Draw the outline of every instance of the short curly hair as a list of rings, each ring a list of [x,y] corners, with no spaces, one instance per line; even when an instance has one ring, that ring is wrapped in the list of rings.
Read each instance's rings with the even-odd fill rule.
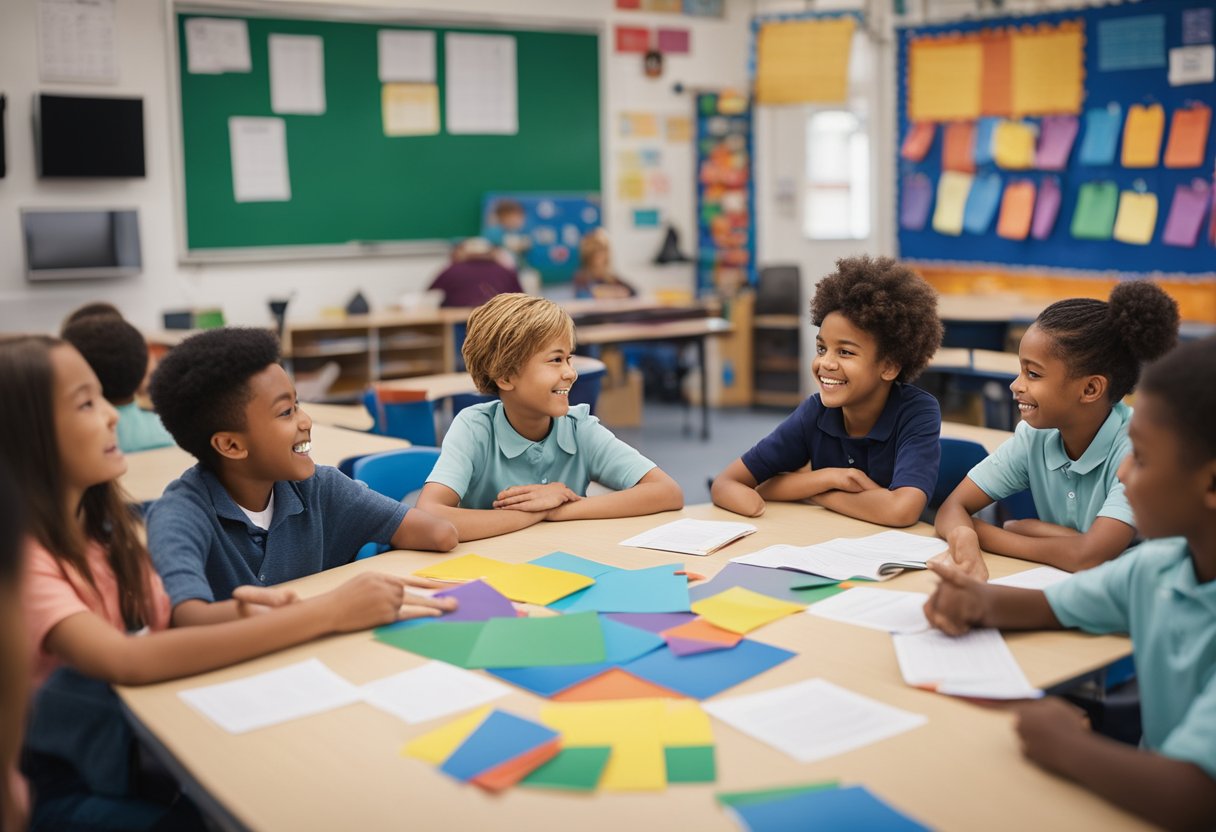
[[[80,318],[66,326],[62,332],[62,338],[78,350],[96,374],[102,386],[102,395],[110,402],[124,404],[132,399],[146,375],[148,363],[148,347],[143,335],[131,324],[122,318],[108,315],[93,315]]]
[[[942,342],[943,328],[937,313],[937,292],[912,270],[889,257],[872,258],[866,254],[837,260],[836,271],[819,281],[811,305],[812,322],[819,327],[831,312],[838,312],[852,323],[875,338],[881,358],[899,365],[900,371],[896,381],[910,382],[924,370]]]
[[[498,395],[497,379],[508,377],[518,372],[530,358],[556,338],[566,338],[573,347],[575,334],[572,319],[561,307],[547,299],[520,293],[502,293],[484,303],[470,314],[462,353],[467,369],[479,391],[488,395]]]
[[[266,329],[229,327],[210,330],[191,336],[172,349],[159,364],[151,379],[150,395],[162,422],[179,446],[196,457],[204,468],[214,469],[220,459],[209,442],[216,432],[231,430],[236,431],[245,429],[245,407],[252,398],[248,380],[280,360],[279,344],[275,335]]]

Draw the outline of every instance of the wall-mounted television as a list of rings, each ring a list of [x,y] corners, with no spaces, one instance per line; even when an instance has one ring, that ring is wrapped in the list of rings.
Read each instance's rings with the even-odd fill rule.
[[[27,281],[87,279],[122,277],[139,274],[142,266],[137,210],[60,210],[22,209],[21,216]]]
[[[34,100],[34,134],[39,177],[145,177],[143,103],[141,98],[93,97],[37,94]]]

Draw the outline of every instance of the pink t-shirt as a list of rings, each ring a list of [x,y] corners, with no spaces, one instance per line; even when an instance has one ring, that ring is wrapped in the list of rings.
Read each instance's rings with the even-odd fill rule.
[[[109,562],[106,549],[95,540],[90,543],[86,555],[96,586],[95,591],[73,566],[57,560],[37,542],[31,540],[27,543],[23,589],[23,605],[27,635],[34,658],[33,673],[33,689],[37,689],[62,662],[45,650],[45,638],[55,626],[72,615],[82,612],[92,612],[110,623],[121,632],[125,631],[115,574]],[[147,569],[153,601],[152,620],[145,622],[151,630],[162,630],[168,627],[170,620],[170,603],[161,580],[149,563]]]

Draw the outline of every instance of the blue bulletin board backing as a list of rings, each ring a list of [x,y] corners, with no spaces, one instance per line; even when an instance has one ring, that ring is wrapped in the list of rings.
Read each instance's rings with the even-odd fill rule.
[[[583,194],[505,193],[491,192],[483,198],[482,233],[500,244],[501,231],[495,232],[494,208],[499,200],[513,200],[523,209],[524,223],[517,233],[529,241],[523,264],[536,270],[545,284],[570,281],[579,267],[579,245],[583,236],[602,225],[602,213],[600,195],[595,193]]]
[[[910,128],[908,116],[908,60],[910,43],[917,38],[948,33],[964,33],[1009,26],[1019,27],[1079,20],[1084,22],[1084,94],[1080,129],[1064,170],[1056,172],[1003,170],[990,163],[976,166],[976,177],[995,172],[1001,176],[1002,188],[1015,179],[1029,179],[1037,186],[1049,175],[1059,177],[1063,197],[1055,227],[1046,239],[1007,240],[997,235],[995,218],[986,233],[951,236],[934,232],[931,221],[920,231],[898,228],[899,256],[918,261],[1000,264],[1055,269],[1139,273],[1155,272],[1210,275],[1216,271],[1216,248],[1212,244],[1210,204],[1193,249],[1163,244],[1162,236],[1176,187],[1200,179],[1212,186],[1216,141],[1216,122],[1210,128],[1202,167],[1187,169],[1130,169],[1120,166],[1118,152],[1111,166],[1080,165],[1078,152],[1085,135],[1084,111],[1118,101],[1125,119],[1130,105],[1159,103],[1165,108],[1165,129],[1160,150],[1163,158],[1174,112],[1196,101],[1216,109],[1216,82],[1171,86],[1168,79],[1169,50],[1183,45],[1183,11],[1212,8],[1211,0],[1148,0],[1141,2],[1029,16],[992,18],[979,21],[899,29],[898,37],[897,74],[898,78],[897,204],[901,206],[905,176],[920,172],[930,179],[934,192],[942,172],[943,125],[938,124],[931,148],[921,162],[913,163],[898,156],[899,149]],[[1135,190],[1138,182],[1158,197],[1158,214],[1152,240],[1146,245],[1075,239],[1069,229],[1080,186],[1091,181],[1114,181],[1120,190]],[[1100,24],[1104,21],[1159,15],[1164,19],[1164,61],[1160,66],[1106,71],[1100,68]],[[1201,45],[1192,26],[1186,45]],[[1206,44],[1213,43],[1209,25]]]

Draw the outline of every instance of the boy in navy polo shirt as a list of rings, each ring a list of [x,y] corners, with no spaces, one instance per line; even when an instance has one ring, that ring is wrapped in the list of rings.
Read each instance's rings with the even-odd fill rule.
[[[836,272],[819,282],[811,306],[812,322],[819,327],[812,370],[821,392],[808,398],[786,420],[716,478],[711,491],[714,504],[745,516],[760,516],[768,500],[808,501],[859,519],[890,526],[907,526],[917,522],[935,486],[940,460],[940,406],[930,394],[908,384],[928,363],[943,339],[935,291],[917,275],[889,258],[858,257],[839,259]]]
[[[171,601],[174,625],[214,623],[246,612],[231,598],[236,586],[266,587],[351,562],[360,547],[371,540],[401,548],[448,551],[458,543],[452,524],[374,492],[331,467],[315,465],[310,456],[312,422],[298,404],[292,382],[279,363],[278,339],[266,330],[233,328],[208,331],[185,340],[165,357],[152,378],[151,395],[164,424],[179,445],[199,461],[169,486],[148,512],[148,545]],[[292,601],[291,593],[269,590],[256,596],[270,606]],[[411,584],[422,586],[430,583],[411,578]]]

